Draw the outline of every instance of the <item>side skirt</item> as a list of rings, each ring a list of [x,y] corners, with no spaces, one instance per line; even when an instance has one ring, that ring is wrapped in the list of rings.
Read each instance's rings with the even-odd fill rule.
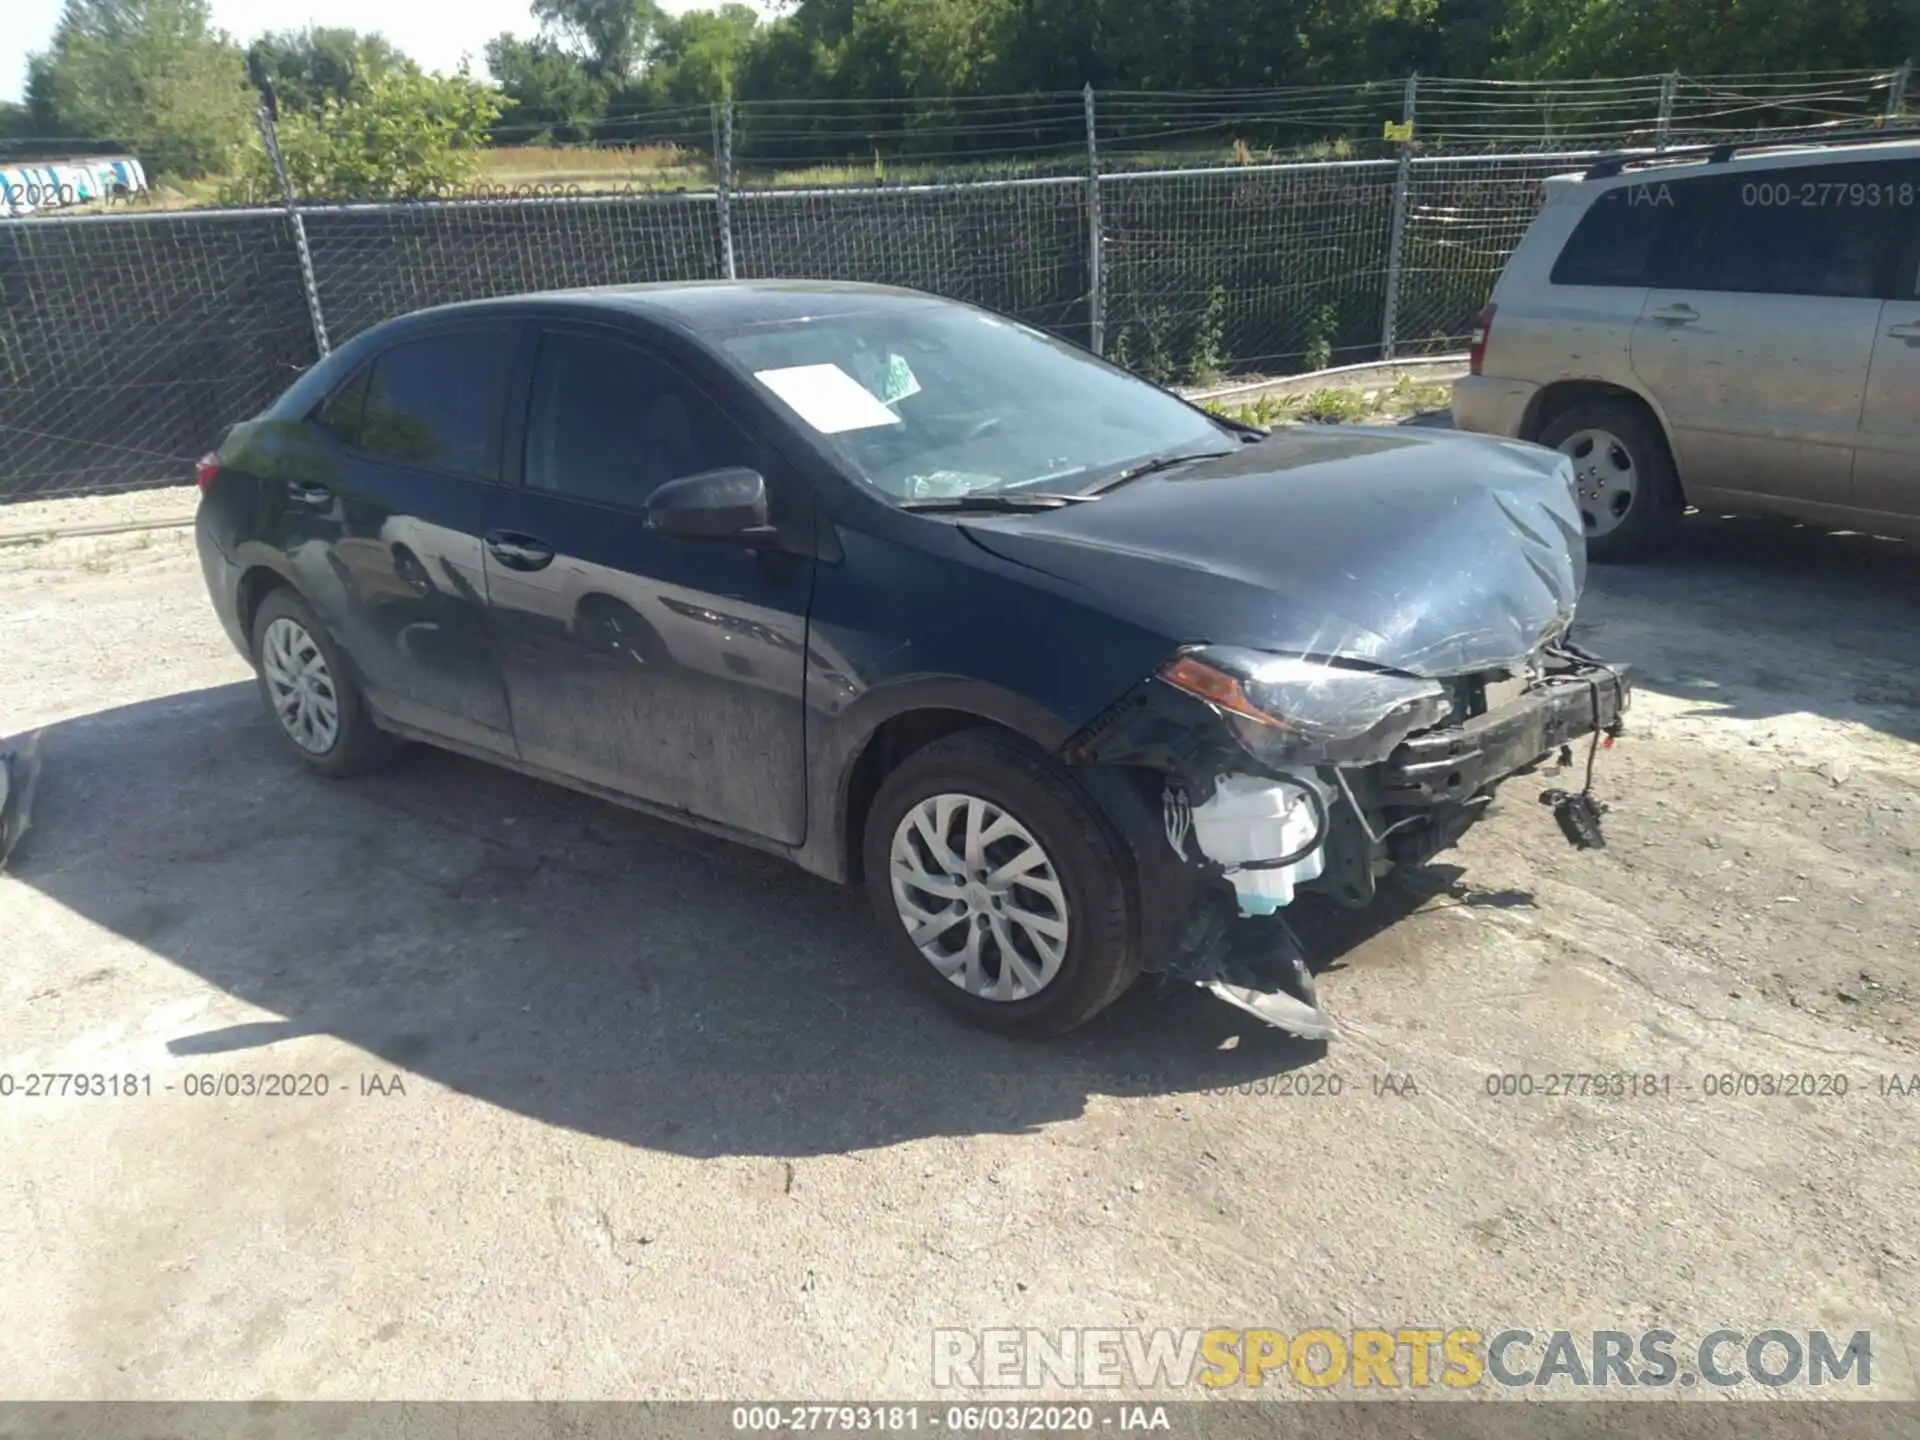
[[[380,728],[406,740],[425,744],[546,782],[717,838],[799,863],[801,847],[787,845],[702,818],[686,811],[667,807],[486,749],[395,721],[384,713],[375,715]],[[804,864],[800,867],[819,874]]]

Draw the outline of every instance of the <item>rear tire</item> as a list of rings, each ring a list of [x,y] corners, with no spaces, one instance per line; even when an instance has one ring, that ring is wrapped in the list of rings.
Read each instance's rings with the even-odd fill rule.
[[[912,974],[945,1004],[985,1028],[1009,1035],[1056,1036],[1082,1025],[1119,998],[1141,973],[1141,945],[1125,851],[1103,816],[1058,764],[1012,734],[982,727],[949,735],[912,754],[884,780],[867,817],[862,857],[870,899],[889,946]],[[969,855],[970,823],[983,839]]]
[[[334,778],[363,773],[385,763],[398,748],[398,741],[375,726],[353,669],[309,606],[291,590],[279,587],[264,597],[253,620],[252,647],[259,689],[275,731],[284,745],[311,771]]]
[[[1669,448],[1658,422],[1639,406],[1619,400],[1580,401],[1550,418],[1537,436],[1538,442],[1569,455],[1575,467],[1589,558],[1600,563],[1650,558],[1670,543],[1686,507]]]

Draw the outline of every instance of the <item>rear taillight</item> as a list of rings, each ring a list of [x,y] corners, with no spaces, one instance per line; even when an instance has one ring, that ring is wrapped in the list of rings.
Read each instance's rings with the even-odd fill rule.
[[[205,493],[219,473],[219,463],[216,453],[209,452],[200,458],[195,467],[195,474],[199,489]]]
[[[1495,317],[1496,306],[1490,302],[1476,317],[1472,330],[1469,354],[1470,374],[1477,376],[1482,374],[1486,350]]]

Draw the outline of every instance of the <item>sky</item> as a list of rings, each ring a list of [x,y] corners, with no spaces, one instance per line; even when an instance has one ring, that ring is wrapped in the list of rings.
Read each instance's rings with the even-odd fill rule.
[[[263,31],[298,29],[317,24],[379,32],[429,70],[452,71],[464,53],[471,56],[475,74],[484,74],[484,42],[505,30],[528,37],[537,31],[526,0],[211,0],[213,22],[245,44]],[[28,54],[48,47],[63,6],[63,0],[0,0],[0,101],[19,101],[23,98]],[[695,7],[704,0],[667,0],[663,7],[674,14]]]

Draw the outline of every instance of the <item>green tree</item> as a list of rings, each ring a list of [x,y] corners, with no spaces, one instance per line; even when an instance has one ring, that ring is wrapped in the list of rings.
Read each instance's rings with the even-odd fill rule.
[[[362,34],[346,27],[312,27],[305,30],[263,33],[246,51],[248,73],[256,87],[272,86],[282,111],[303,112],[318,111],[329,98],[341,102],[364,99],[370,84],[390,73],[418,68],[380,34]]]
[[[648,57],[648,75],[657,94],[671,103],[698,103],[726,99],[734,93],[736,65],[754,40],[760,15],[747,4],[728,3],[715,10],[695,10],[660,20]]]
[[[485,56],[488,69],[504,94],[507,109],[495,138],[528,138],[530,129],[542,131],[554,139],[575,140],[591,138],[593,128],[606,112],[612,86],[588,70],[584,62],[545,37],[525,41],[505,32],[486,43]]]
[[[390,199],[456,193],[473,182],[487,135],[505,100],[497,89],[473,82],[464,73],[450,78],[402,70],[370,82],[364,99],[324,102],[318,112],[283,116],[277,139],[296,194],[330,199]],[[252,157],[255,183],[270,187],[274,182],[263,150]]]
[[[531,9],[547,37],[584,59],[595,76],[621,86],[634,77],[662,16],[656,0],[533,0]]]
[[[998,42],[1005,28],[1006,0],[865,0],[854,8],[840,51],[838,70],[844,93],[873,96],[941,97],[977,93],[994,69]]]
[[[1827,0],[1812,6],[1801,0],[1554,0],[1509,0],[1500,67],[1509,74],[1586,77],[1678,70],[1698,75],[1744,72],[1778,72],[1893,65],[1906,53],[1892,48],[1920,37],[1920,21],[1910,0]]]
[[[210,24],[207,0],[68,0],[48,51],[30,60],[29,107],[43,132],[118,142],[133,148],[149,171],[191,178],[228,169],[247,140],[254,101],[239,48]]]
[[[735,96],[742,99],[811,98],[825,94],[825,76],[830,72],[832,59],[817,35],[802,27],[795,16],[785,14],[758,28],[751,44],[737,60],[735,70]]]

